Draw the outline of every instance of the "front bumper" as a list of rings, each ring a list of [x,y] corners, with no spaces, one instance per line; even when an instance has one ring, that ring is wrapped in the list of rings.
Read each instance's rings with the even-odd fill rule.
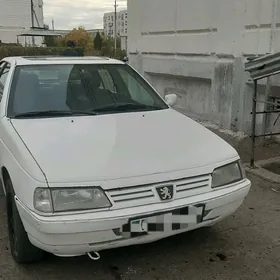
[[[36,214],[27,208],[17,199],[17,206],[26,231],[32,244],[41,249],[59,256],[76,256],[85,254],[94,251],[100,251],[108,249],[132,245],[148,243],[177,234],[203,227],[212,225],[232,214],[241,206],[250,189],[251,184],[249,180],[245,180],[232,186],[207,193],[173,201],[168,203],[162,203],[109,211],[60,216],[43,217]],[[132,219],[139,216],[154,215],[161,212],[169,211],[203,203],[205,207],[204,215],[200,223],[192,224],[186,228],[180,230],[164,232],[153,232],[146,235],[130,238],[125,237],[119,230]]]

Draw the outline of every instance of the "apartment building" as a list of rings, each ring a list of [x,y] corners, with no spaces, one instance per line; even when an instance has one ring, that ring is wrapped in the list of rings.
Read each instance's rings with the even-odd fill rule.
[[[123,10],[118,12],[117,13],[116,26],[117,32],[117,36],[122,37],[127,37],[127,22],[128,18],[127,14],[127,10]],[[103,20],[104,30],[105,35],[109,37],[115,37],[115,13],[113,12],[109,13],[105,13],[104,16]]]

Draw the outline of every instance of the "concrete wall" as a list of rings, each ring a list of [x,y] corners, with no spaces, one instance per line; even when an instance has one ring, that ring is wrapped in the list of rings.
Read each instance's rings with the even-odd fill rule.
[[[250,132],[252,97],[252,84],[244,70],[244,63],[247,56],[254,54],[263,54],[275,51],[280,51],[280,0],[149,0],[128,0],[128,47],[130,63],[146,76],[163,96],[169,93],[177,93],[180,97],[177,108],[189,115],[204,120],[209,120],[225,128]],[[261,99],[264,94],[264,87],[260,91]],[[262,121],[260,117],[258,124],[260,128]]]
[[[31,7],[30,0],[0,0],[0,40],[4,43],[17,43],[17,35],[25,30],[29,30],[32,25],[31,22]],[[43,27],[44,23],[43,14],[43,4],[42,0],[34,0],[34,8],[39,24],[37,22],[36,18],[34,17],[35,26]],[[41,44],[42,40],[41,38],[36,38],[36,43]],[[32,41],[31,38],[27,38],[27,43],[31,45]],[[19,38],[20,43],[24,43],[24,37]]]

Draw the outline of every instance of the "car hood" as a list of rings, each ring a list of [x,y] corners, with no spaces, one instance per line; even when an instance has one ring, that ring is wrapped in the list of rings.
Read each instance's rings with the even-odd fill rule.
[[[222,139],[207,129],[185,116],[172,109],[142,113],[136,112],[130,113],[90,116],[56,118],[22,119],[13,119],[12,123],[15,129],[45,174],[49,183],[89,182],[93,181],[126,178],[201,167],[225,161],[238,156],[236,151]]]

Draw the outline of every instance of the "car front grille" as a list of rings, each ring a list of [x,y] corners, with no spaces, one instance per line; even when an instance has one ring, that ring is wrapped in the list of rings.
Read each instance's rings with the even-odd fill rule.
[[[136,206],[145,205],[153,203],[157,203],[161,201],[157,193],[155,188],[163,184],[174,184],[174,199],[179,199],[188,197],[208,192],[211,190],[210,181],[211,183],[211,176],[209,173],[208,175],[196,176],[197,177],[184,178],[176,180],[145,185],[128,187],[119,188],[117,189],[107,190],[108,195],[114,203],[114,208],[122,208]]]
[[[207,176],[203,176],[191,178],[180,180],[180,181],[175,183],[176,185],[176,189],[177,195],[178,193],[180,194],[181,192],[184,197],[186,191],[188,194],[191,192],[202,188],[206,188],[210,187],[210,175],[205,175]]]

